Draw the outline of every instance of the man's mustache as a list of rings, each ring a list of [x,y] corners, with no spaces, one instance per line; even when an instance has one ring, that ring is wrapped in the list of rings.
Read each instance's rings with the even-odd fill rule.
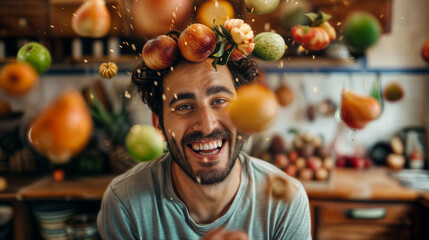
[[[182,146],[184,146],[193,142],[196,142],[204,140],[202,139],[217,140],[227,138],[228,140],[231,135],[231,133],[230,132],[226,130],[222,130],[217,128],[218,129],[214,129],[210,134],[206,135],[205,135],[200,131],[196,131],[186,135],[182,138],[181,142]]]

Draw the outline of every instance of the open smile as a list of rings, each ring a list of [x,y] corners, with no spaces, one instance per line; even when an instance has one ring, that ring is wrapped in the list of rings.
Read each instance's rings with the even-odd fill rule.
[[[205,161],[216,160],[221,156],[225,148],[226,139],[218,139],[220,140],[215,140],[198,142],[194,142],[190,144],[186,145],[191,151],[194,155],[205,160]]]

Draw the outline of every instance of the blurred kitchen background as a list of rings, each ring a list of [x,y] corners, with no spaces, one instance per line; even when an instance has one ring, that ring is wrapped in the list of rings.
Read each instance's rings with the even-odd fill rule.
[[[112,178],[138,163],[129,153],[125,143],[125,137],[131,126],[138,124],[151,125],[151,113],[135,92],[128,88],[133,71],[142,62],[141,53],[144,43],[153,37],[173,29],[184,30],[187,25],[213,18],[242,18],[258,33],[272,31],[281,34],[288,47],[282,59],[271,62],[255,59],[261,67],[259,81],[276,91],[284,101],[274,125],[266,131],[252,136],[244,148],[247,153],[271,162],[303,182],[310,199],[314,239],[429,239],[429,160],[427,152],[429,145],[429,64],[422,56],[422,48],[429,35],[429,0],[281,0],[276,10],[269,14],[259,15],[246,11],[245,0],[104,0],[112,21],[107,34],[100,37],[82,37],[72,30],[71,18],[85,0],[1,0],[0,5],[0,67],[15,61],[18,50],[26,43],[39,42],[51,52],[52,63],[48,71],[39,75],[34,88],[24,95],[16,96],[0,91],[1,114],[0,121],[0,239],[98,239],[95,218],[105,188]],[[89,142],[84,149],[65,162],[53,162],[44,154],[35,150],[26,137],[30,122],[65,90],[75,87],[85,98],[87,108],[96,112],[102,108],[108,119],[93,114],[94,127]],[[323,11],[333,16],[329,21],[336,30],[338,38],[322,51],[303,51],[291,36],[290,29],[301,12]],[[339,112],[344,88],[368,95],[375,90],[382,107],[381,115],[361,129],[351,130],[341,120]],[[359,10],[372,14],[380,23],[381,33],[376,43],[360,54],[350,52],[342,37],[343,27],[348,16]],[[113,78],[102,78],[99,73],[100,63],[115,62],[119,70]],[[403,95],[395,100],[386,98],[387,86],[396,86]],[[98,105],[90,101],[96,97]]]

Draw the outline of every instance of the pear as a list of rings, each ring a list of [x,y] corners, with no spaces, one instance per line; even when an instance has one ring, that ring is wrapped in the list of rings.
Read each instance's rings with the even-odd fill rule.
[[[27,134],[27,138],[31,145],[39,152],[44,155],[54,164],[66,164],[74,156],[78,154],[87,144],[92,134],[93,122],[90,114],[87,108],[86,103],[82,95],[75,89],[66,90],[58,97],[45,109],[40,112],[30,123]]]
[[[108,32],[111,24],[111,19],[110,14],[107,8],[104,0],[87,0],[81,5],[73,15],[72,20],[72,27],[76,34],[83,37],[92,37],[96,38],[105,36]]]

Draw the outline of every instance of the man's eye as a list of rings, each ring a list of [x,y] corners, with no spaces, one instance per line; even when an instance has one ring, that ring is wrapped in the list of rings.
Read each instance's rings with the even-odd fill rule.
[[[179,106],[175,109],[179,111],[182,110],[182,111],[185,110],[189,110],[193,108],[189,105],[183,105]]]
[[[216,105],[221,104],[226,102],[226,100],[224,99],[215,99],[217,100],[213,101],[213,104]]]

